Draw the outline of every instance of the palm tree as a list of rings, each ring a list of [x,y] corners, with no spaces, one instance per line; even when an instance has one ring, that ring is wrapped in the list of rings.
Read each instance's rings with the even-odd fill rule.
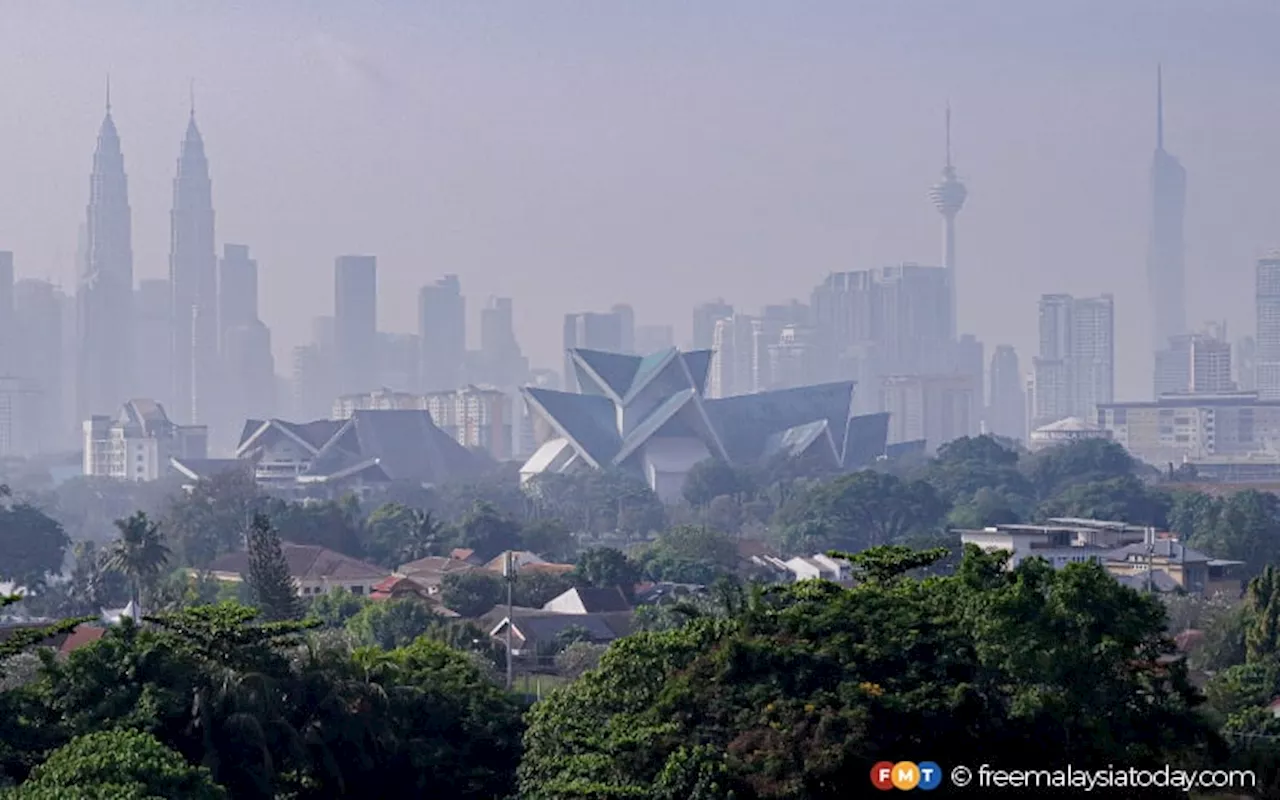
[[[103,564],[104,569],[117,572],[129,580],[135,622],[141,618],[140,603],[142,587],[153,583],[170,558],[171,552],[164,542],[158,523],[151,521],[144,512],[139,511],[127,519],[116,519],[114,523],[121,536],[108,547]]]
[[[408,525],[409,530],[397,553],[397,563],[405,564],[439,552],[444,536],[444,525],[428,511],[414,509]]]

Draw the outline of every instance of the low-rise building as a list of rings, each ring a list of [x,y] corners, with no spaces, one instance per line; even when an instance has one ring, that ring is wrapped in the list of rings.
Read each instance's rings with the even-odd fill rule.
[[[253,463],[257,483],[278,493],[321,494],[359,493],[370,487],[400,481],[434,485],[475,476],[488,466],[484,457],[464,448],[435,425],[426,410],[359,410],[346,420],[320,420],[300,425],[280,420],[247,420],[236,455]]]
[[[1156,401],[1101,404],[1098,408],[1098,423],[1103,427],[1136,458],[1155,465],[1176,464],[1214,458],[1243,459],[1253,454],[1277,452],[1280,448],[1280,400],[1261,400],[1257,392],[1232,392],[1217,394],[1181,394],[1163,395]]]
[[[1112,439],[1112,432],[1101,425],[1075,417],[1069,417],[1038,427],[1029,434],[1028,449],[1035,451],[1054,446],[1092,439]]]
[[[1035,557],[1043,558],[1058,569],[1068,564],[1103,560],[1107,554],[1123,546],[1144,541],[1147,535],[1146,528],[1125,523],[1074,518],[1053,518],[1042,524],[1002,524],[975,530],[959,530],[962,545],[975,545],[986,551],[1002,550],[1010,553],[1008,568],[1015,568],[1025,559]]]
[[[135,399],[125,403],[117,417],[95,416],[83,423],[84,474],[134,481],[154,481],[173,473],[172,459],[205,459],[207,452],[207,428],[203,426],[181,426],[171,422],[160,403],[147,399]]]
[[[618,587],[608,588],[576,588],[570,589],[549,601],[542,607],[543,611],[567,614],[621,613],[631,611],[631,606],[626,597]]]
[[[1043,524],[1015,524],[990,526],[984,529],[959,531],[963,545],[975,545],[987,551],[1002,550],[1010,554],[1007,566],[1011,570],[1029,558],[1041,558],[1058,570],[1072,563],[1096,562],[1123,583],[1141,591],[1164,592],[1180,591],[1192,594],[1209,595],[1222,593],[1238,597],[1243,588],[1242,576],[1243,562],[1215,559],[1185,545],[1170,533],[1124,523],[1073,518],[1054,518]]]
[[[392,575],[390,571],[317,545],[303,545],[282,541],[281,548],[300,597],[310,597],[344,589],[356,595],[368,595],[380,584]],[[208,573],[217,580],[228,582],[241,582],[249,574],[249,553],[242,551],[218,557],[208,568]]]

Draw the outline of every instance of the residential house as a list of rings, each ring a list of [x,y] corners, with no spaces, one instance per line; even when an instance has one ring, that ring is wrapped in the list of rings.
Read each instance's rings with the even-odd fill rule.
[[[317,545],[301,545],[282,541],[281,546],[291,576],[296,583],[299,596],[308,597],[327,593],[340,588],[357,595],[365,595],[391,575],[390,571]],[[249,572],[249,557],[247,552],[242,551],[222,556],[209,565],[208,572],[218,581],[241,582]]]
[[[437,586],[435,593],[424,583],[403,575],[392,575],[375,585],[369,593],[370,599],[379,601],[412,599],[421,601],[430,605],[433,612],[441,616],[453,618],[461,615],[443,606],[440,602]]]
[[[629,611],[618,613],[569,613],[514,607],[509,618],[504,607],[500,607],[485,617],[492,639],[505,644],[508,622],[512,624],[512,655],[518,658],[535,657],[551,649],[558,649],[564,637],[571,633],[583,634],[586,640],[597,643],[608,643],[631,633],[631,615]]]
[[[1135,588],[1166,592],[1177,591],[1206,596],[1222,593],[1232,597],[1240,597],[1244,587],[1242,571],[1245,562],[1215,559],[1174,539],[1149,538],[1145,541],[1114,550],[1105,556],[1103,563],[1108,572]]]
[[[35,646],[52,650],[60,657],[64,657],[74,650],[101,639],[107,630],[105,626],[85,623],[78,625],[70,631],[59,633],[39,641]],[[9,623],[0,623],[0,643],[3,643],[16,634],[43,629],[56,622],[48,621]]]
[[[796,581],[815,579],[821,579],[846,584],[851,582],[851,565],[843,559],[834,559],[822,553],[811,556],[794,557],[784,562],[787,569],[793,574]]]
[[[395,574],[410,577],[418,584],[426,588],[429,596],[435,596],[440,592],[445,577],[450,574],[464,574],[480,570],[499,577],[500,572],[494,572],[462,559],[447,557],[430,556],[400,565]]]
[[[542,607],[543,611],[564,614],[599,614],[628,613],[633,608],[619,587],[609,588],[576,588],[570,589],[549,601]]]

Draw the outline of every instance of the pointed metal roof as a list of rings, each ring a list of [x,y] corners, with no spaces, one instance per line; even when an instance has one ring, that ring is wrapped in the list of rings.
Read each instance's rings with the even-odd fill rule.
[[[592,373],[620,401],[630,388],[641,364],[641,359],[635,356],[573,347],[570,351],[571,357]]]

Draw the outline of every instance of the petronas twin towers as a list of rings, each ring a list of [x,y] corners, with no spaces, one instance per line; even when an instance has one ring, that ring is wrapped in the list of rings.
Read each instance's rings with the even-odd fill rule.
[[[106,113],[99,132],[90,181],[90,196],[82,239],[77,305],[78,338],[77,371],[77,418],[112,413],[133,396],[138,372],[134,320],[133,262],[128,184],[120,140],[111,112],[109,89]],[[166,406],[175,422],[206,423],[218,365],[217,266],[211,182],[203,142],[195,121],[194,102],[177,164],[171,215],[169,334],[170,386]]]

